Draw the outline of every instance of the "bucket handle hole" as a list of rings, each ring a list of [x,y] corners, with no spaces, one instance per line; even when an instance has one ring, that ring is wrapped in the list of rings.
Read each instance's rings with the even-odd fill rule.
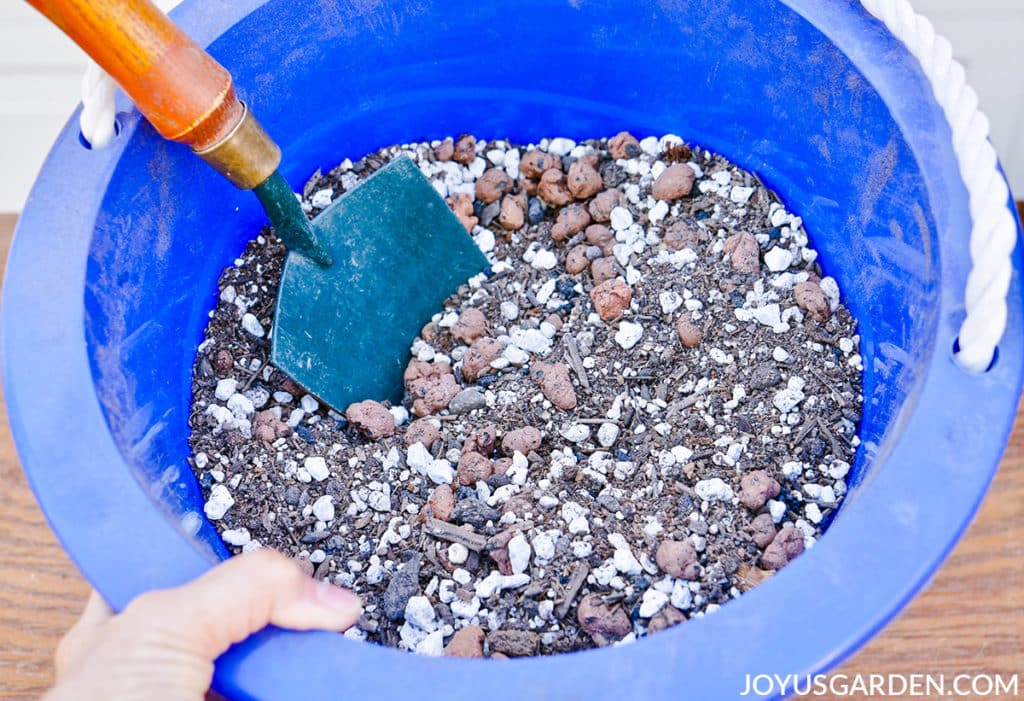
[[[993,370],[999,360],[999,348],[997,345],[994,349],[992,358],[988,366],[980,373],[975,373],[971,372],[970,374],[985,374]],[[956,361],[956,355],[961,351],[959,337],[954,340],[952,347],[952,354],[955,363]]]
[[[111,143],[119,137],[121,132],[122,117],[124,116],[124,113],[118,113],[115,118],[113,123],[114,133],[111,139]],[[78,135],[78,140],[81,146],[87,150],[92,151],[93,147],[85,137],[80,129]]]

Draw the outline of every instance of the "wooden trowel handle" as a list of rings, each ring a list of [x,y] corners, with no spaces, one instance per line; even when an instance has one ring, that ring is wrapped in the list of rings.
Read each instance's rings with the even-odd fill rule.
[[[243,141],[245,150],[268,150],[267,144],[258,143],[261,133],[273,151],[277,149],[254,120],[246,120],[246,109],[236,96],[230,73],[189,37],[149,0],[27,0],[75,42],[115,80],[159,133],[167,139],[188,145],[233,181],[243,187],[253,187],[259,183],[250,181],[262,176],[269,164],[261,163],[257,174],[239,175],[253,166],[238,162],[238,153],[229,154],[231,163],[220,165],[217,158],[207,158],[205,152],[217,149],[232,138],[244,122],[251,121],[260,134],[247,133]],[[270,175],[277,166],[276,161],[263,178]],[[268,153],[259,153],[256,157],[266,160]]]

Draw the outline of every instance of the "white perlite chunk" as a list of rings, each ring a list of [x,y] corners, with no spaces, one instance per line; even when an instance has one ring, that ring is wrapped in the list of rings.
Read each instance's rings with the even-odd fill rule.
[[[729,196],[731,201],[737,204],[746,204],[753,194],[755,190],[753,187],[739,186],[733,186]]]
[[[647,618],[654,616],[663,609],[670,599],[666,594],[651,587],[644,592],[639,612],[640,617]]]
[[[545,249],[540,249],[536,254],[530,264],[536,269],[541,270],[552,270],[557,264],[557,257],[552,251]]]
[[[547,561],[555,558],[555,547],[553,539],[547,534],[542,533],[533,538],[532,545],[535,557],[539,561]]]
[[[609,448],[613,446],[618,438],[620,430],[618,425],[613,423],[602,423],[599,428],[597,434],[598,441],[602,447]]]
[[[329,495],[325,495],[318,498],[312,505],[312,513],[317,519],[326,523],[334,519],[335,515],[335,508],[333,504],[333,497]]]
[[[415,646],[415,652],[421,655],[435,657],[439,657],[443,655],[444,642],[443,631],[437,630],[428,635]]]
[[[319,482],[329,478],[329,472],[326,461],[323,457],[315,456],[305,458],[303,465],[310,477]]]
[[[820,281],[819,286],[828,300],[831,312],[835,312],[839,305],[840,299],[840,293],[838,285],[835,279],[831,277],[825,277]]]
[[[221,401],[227,401],[230,397],[234,395],[238,384],[237,380],[230,378],[225,378],[218,381],[215,390],[215,397]]]
[[[618,232],[627,230],[633,225],[634,221],[631,212],[626,208],[619,206],[613,208],[610,214],[610,222],[612,229]]]
[[[639,562],[633,554],[628,548],[619,548],[614,551],[613,558],[613,562],[616,570],[624,574],[631,575],[638,575],[642,573],[642,568]]]
[[[265,330],[256,317],[256,316],[251,313],[247,313],[243,315],[241,323],[244,330],[256,338],[263,338],[265,334]]]
[[[221,536],[225,543],[235,546],[240,547],[247,545],[252,540],[248,529],[244,528],[239,528],[237,529],[231,529],[223,531]]]
[[[520,574],[526,571],[529,566],[531,555],[531,548],[525,537],[520,533],[511,539],[508,544],[508,551],[511,567],[514,574]]]
[[[467,547],[460,543],[453,543],[449,545],[447,554],[450,563],[454,565],[460,565],[466,562],[469,555],[469,551]]]
[[[773,398],[773,404],[780,412],[784,414],[794,410],[805,398],[804,393],[797,389],[788,387],[777,392]]]
[[[559,156],[567,156],[576,146],[576,142],[570,139],[562,137],[555,137],[549,143],[548,150],[549,152]]]
[[[626,321],[622,321],[619,326],[619,329],[615,335],[615,340],[618,345],[626,350],[630,350],[639,342],[643,335],[644,330],[642,325]]]
[[[325,188],[314,193],[310,201],[313,207],[320,208],[327,208],[331,203],[334,192],[333,188]]]
[[[493,570],[488,576],[478,582],[474,588],[476,595],[482,599],[487,599],[495,593],[504,590],[517,588],[523,586],[529,582],[531,578],[525,574],[502,575],[499,571]]]
[[[735,497],[732,488],[720,478],[715,477],[707,480],[701,480],[697,482],[694,488],[695,493],[702,499],[709,502],[718,501],[730,501]]]
[[[661,200],[656,203],[655,206],[650,209],[648,213],[648,219],[652,224],[656,224],[666,217],[669,213],[670,208],[668,202]]]
[[[437,485],[447,484],[451,484],[454,479],[455,475],[454,469],[449,461],[442,459],[431,460],[430,464],[426,469],[425,475]]]
[[[208,519],[213,520],[217,520],[221,519],[235,502],[230,492],[224,485],[219,484],[214,486],[211,491],[210,496],[204,505],[204,512]]]
[[[773,272],[782,272],[789,268],[793,261],[793,254],[787,249],[777,246],[768,251],[764,256],[764,260],[767,267]]]
[[[561,431],[561,436],[571,443],[580,443],[589,439],[591,432],[589,426],[582,424],[574,424]]]
[[[673,291],[664,291],[659,294],[659,303],[664,314],[670,314],[677,310],[684,302],[683,298],[677,293]]]
[[[433,457],[428,450],[421,442],[416,442],[407,449],[407,453],[406,464],[410,469],[419,474],[425,475],[428,467],[433,461]]]
[[[787,509],[785,503],[772,499],[767,502],[767,504],[772,521],[776,524],[780,523],[784,517]]]
[[[433,632],[436,627],[436,615],[433,607],[429,599],[424,596],[413,596],[408,601],[404,613],[405,621],[419,629],[426,632]]]
[[[525,351],[542,355],[547,354],[551,349],[552,341],[538,329],[522,329],[518,328],[511,331],[510,338],[513,345]]]

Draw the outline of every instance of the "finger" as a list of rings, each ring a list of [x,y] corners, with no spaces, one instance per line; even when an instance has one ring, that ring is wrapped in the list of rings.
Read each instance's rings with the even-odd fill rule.
[[[307,577],[292,560],[268,548],[231,558],[189,584],[176,589],[153,592],[139,597],[121,615],[127,622],[136,620],[150,631],[161,631],[178,645],[212,661],[229,647],[269,624],[296,630],[316,629],[338,631],[351,627],[362,613],[361,603],[354,593]]]
[[[92,590],[80,617],[59,643],[55,652],[55,668],[58,678],[64,674],[69,667],[74,665],[91,643],[97,628],[113,616],[113,611],[97,592]]]

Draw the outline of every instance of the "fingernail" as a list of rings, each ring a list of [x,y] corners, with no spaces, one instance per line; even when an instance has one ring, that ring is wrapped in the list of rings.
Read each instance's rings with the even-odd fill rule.
[[[318,601],[331,608],[344,611],[362,611],[362,603],[360,599],[357,595],[350,591],[320,580],[316,588]]]

